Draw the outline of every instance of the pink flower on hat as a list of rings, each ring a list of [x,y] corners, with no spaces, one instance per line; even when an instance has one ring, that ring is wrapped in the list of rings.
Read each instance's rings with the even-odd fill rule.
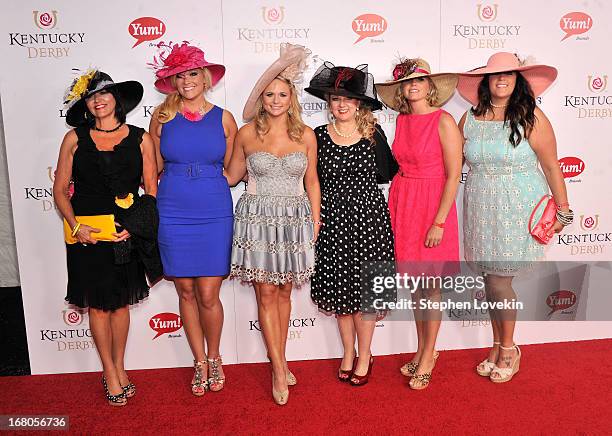
[[[156,71],[157,80],[154,85],[162,92],[167,93],[174,91],[174,89],[169,78],[182,72],[198,68],[206,68],[210,71],[212,78],[212,85],[216,84],[223,76],[225,71],[225,66],[218,64],[214,64],[206,61],[204,53],[201,49],[188,43],[186,40],[180,44],[176,44],[160,42],[157,46],[160,50],[156,56],[154,56],[153,63],[149,63]]]

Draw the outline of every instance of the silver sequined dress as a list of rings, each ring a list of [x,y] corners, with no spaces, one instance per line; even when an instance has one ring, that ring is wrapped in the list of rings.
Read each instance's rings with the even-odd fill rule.
[[[307,156],[302,152],[292,152],[280,157],[266,152],[257,152],[247,156],[247,168],[249,179],[247,190],[240,198],[236,206],[231,261],[231,276],[246,281],[253,281],[278,285],[290,282],[300,284],[308,280],[314,272],[314,236],[312,215],[310,202],[304,190],[303,179],[307,165]]]

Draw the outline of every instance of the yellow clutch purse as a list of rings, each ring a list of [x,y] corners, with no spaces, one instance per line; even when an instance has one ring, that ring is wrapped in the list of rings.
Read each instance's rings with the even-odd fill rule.
[[[113,214],[109,214],[107,215],[81,216],[75,216],[78,223],[95,228],[100,229],[100,233],[91,233],[91,238],[101,241],[113,241],[117,238],[112,234],[117,232],[115,224],[115,218]],[[64,223],[64,236],[66,244],[74,244],[79,241],[72,235],[72,229],[64,218],[63,225]]]

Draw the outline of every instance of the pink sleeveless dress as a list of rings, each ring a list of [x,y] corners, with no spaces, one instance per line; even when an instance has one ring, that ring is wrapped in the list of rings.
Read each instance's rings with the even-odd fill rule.
[[[455,262],[459,260],[457,210],[454,202],[445,222],[444,233],[440,245],[429,249],[425,245],[426,235],[433,223],[438,210],[446,179],[441,142],[438,129],[440,117],[446,111],[438,110],[428,114],[403,114],[398,116],[392,151],[401,169],[392,181],[389,194],[389,204],[391,221],[395,239],[396,261]]]

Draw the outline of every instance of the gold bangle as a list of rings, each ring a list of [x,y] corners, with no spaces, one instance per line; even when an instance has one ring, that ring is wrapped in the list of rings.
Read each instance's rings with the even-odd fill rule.
[[[81,225],[81,223],[77,222],[77,224],[73,227],[71,235],[73,238],[76,235]]]

